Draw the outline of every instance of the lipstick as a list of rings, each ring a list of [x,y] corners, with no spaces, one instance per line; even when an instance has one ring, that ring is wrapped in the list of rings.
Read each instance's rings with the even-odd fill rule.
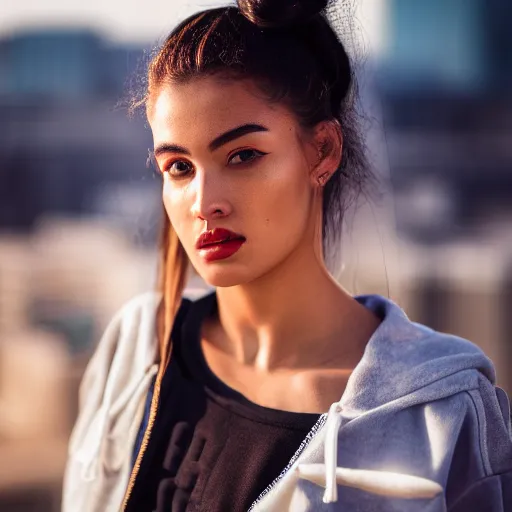
[[[246,240],[242,235],[223,228],[215,228],[213,229],[202,233],[198,238],[196,244],[196,248],[201,256],[208,262],[224,259],[228,258],[237,252]]]

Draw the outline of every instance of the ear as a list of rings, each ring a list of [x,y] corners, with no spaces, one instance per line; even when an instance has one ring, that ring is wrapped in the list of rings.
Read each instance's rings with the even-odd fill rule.
[[[311,177],[313,185],[317,187],[323,187],[329,180],[338,168],[341,161],[343,145],[343,137],[341,127],[337,120],[326,120],[319,123],[315,126],[312,141],[316,151],[316,161],[313,165],[311,171]]]

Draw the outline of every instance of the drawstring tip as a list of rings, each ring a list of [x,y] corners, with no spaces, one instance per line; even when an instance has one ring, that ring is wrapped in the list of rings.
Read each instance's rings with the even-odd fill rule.
[[[330,503],[334,503],[338,501],[337,491],[337,487],[335,486],[330,489],[326,489],[323,496],[323,503],[329,504]]]

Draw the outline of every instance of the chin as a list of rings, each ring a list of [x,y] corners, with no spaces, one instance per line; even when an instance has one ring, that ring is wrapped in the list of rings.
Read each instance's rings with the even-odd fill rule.
[[[198,270],[198,273],[207,284],[214,287],[230,287],[240,285],[252,281],[255,276],[248,276],[246,271],[237,270],[231,269],[227,266],[223,268],[219,265],[219,268],[214,269],[212,268]]]
[[[235,257],[208,263],[198,258],[191,262],[197,273],[208,286],[226,288],[253,282],[266,275],[281,264],[283,259],[280,254],[268,255],[270,254],[259,254],[237,258]]]
[[[252,265],[245,261],[245,263],[238,261],[221,260],[216,262],[206,263],[202,261],[192,263],[196,271],[206,284],[215,287],[230,287],[250,283],[265,273],[265,269],[261,267],[261,261],[259,265]]]

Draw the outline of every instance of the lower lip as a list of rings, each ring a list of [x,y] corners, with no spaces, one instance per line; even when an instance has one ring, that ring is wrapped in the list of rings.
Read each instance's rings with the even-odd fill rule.
[[[237,239],[229,241],[211,245],[206,246],[200,249],[199,250],[201,256],[208,262],[225,259],[231,256],[236,253],[245,242],[245,239]]]

